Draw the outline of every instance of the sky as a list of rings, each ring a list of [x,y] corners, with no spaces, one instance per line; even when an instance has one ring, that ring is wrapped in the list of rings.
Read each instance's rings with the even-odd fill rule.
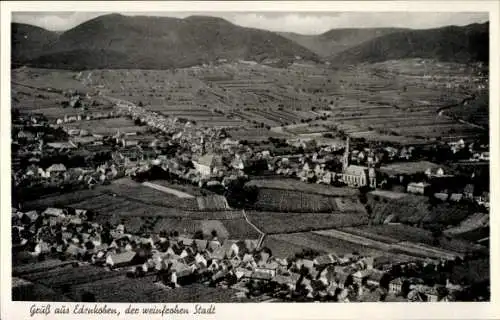
[[[203,15],[221,17],[237,25],[281,32],[294,32],[304,34],[319,34],[335,28],[361,28],[384,27],[394,27],[418,29],[434,28],[451,25],[461,26],[473,23],[480,23],[488,21],[488,13],[476,12],[309,12],[198,12],[143,12],[139,13],[123,12],[124,15],[136,15],[165,16],[183,18],[192,15]],[[107,13],[85,12],[16,12],[12,14],[12,21],[35,25],[53,31],[64,31],[72,28],[88,20]]]

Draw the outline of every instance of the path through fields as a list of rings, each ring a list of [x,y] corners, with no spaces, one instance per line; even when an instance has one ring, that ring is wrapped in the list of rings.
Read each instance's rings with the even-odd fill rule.
[[[249,220],[246,214],[245,210],[242,210],[243,215],[247,223],[253,227],[260,235],[259,240],[257,246],[257,248],[260,248],[263,242],[266,235],[265,233],[261,231],[258,227]]]
[[[143,182],[142,184],[147,187],[163,192],[174,195],[180,198],[196,198],[192,195],[184,192],[171,188],[159,185],[154,183],[148,182]]]

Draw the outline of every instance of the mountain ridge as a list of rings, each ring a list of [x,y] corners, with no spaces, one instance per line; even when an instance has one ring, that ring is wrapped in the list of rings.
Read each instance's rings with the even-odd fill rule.
[[[422,30],[398,28],[351,28],[333,29],[318,35],[303,35],[295,33],[275,32],[260,29],[241,27],[221,18],[195,15],[184,18],[142,16],[127,16],[119,14],[106,14],[87,21],[64,32],[55,32],[31,25],[12,23],[12,62],[36,67],[74,69],[107,68],[111,69],[124,68],[161,69],[192,66],[224,59],[231,60],[280,61],[282,67],[298,59],[320,62],[328,61],[334,65],[341,65],[409,58],[432,58],[437,60],[466,62],[475,60],[488,62],[488,32],[489,22],[464,26],[450,26]]]
[[[182,19],[162,17],[136,16],[132,17],[115,14],[96,17],[65,32],[40,55],[30,61],[33,65],[45,67],[82,68],[136,68],[159,69],[190,66],[222,59],[239,59],[254,60],[260,62],[266,59],[278,59],[292,62],[296,56],[319,62],[319,57],[314,53],[294,42],[269,31],[240,27],[220,18],[193,16]],[[82,54],[99,54],[94,61],[89,57],[78,57],[77,53]],[[105,67],[104,62],[111,64]],[[114,58],[108,60],[107,55]]]
[[[331,62],[339,65],[378,62],[390,60],[413,58],[425,58],[434,59],[439,61],[468,63],[474,61],[480,61],[488,63],[489,57],[489,22],[479,24],[477,23],[464,26],[447,26],[438,28],[419,30],[410,30],[400,31],[377,37],[326,58]]]

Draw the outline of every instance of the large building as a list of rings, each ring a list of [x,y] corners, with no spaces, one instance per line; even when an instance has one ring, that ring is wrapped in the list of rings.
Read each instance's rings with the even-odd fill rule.
[[[348,136],[346,143],[345,151],[343,156],[342,163],[343,167],[342,176],[342,181],[346,184],[351,187],[361,187],[368,186],[372,188],[376,188],[377,182],[377,177],[376,173],[375,168],[356,165],[352,165],[349,163],[350,155],[350,151],[349,138]]]
[[[221,167],[222,165],[222,159],[220,155],[210,154],[206,154],[193,161],[193,163],[195,170],[199,172],[202,177],[208,177],[214,173],[215,173],[216,169]]]

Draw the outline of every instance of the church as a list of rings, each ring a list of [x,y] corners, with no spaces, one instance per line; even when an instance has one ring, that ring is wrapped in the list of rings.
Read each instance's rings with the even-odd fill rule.
[[[377,182],[377,178],[375,169],[373,167],[369,167],[349,164],[350,154],[349,137],[347,137],[346,145],[342,161],[342,181],[346,184],[351,187],[361,187],[368,186],[371,188],[376,188]]]

